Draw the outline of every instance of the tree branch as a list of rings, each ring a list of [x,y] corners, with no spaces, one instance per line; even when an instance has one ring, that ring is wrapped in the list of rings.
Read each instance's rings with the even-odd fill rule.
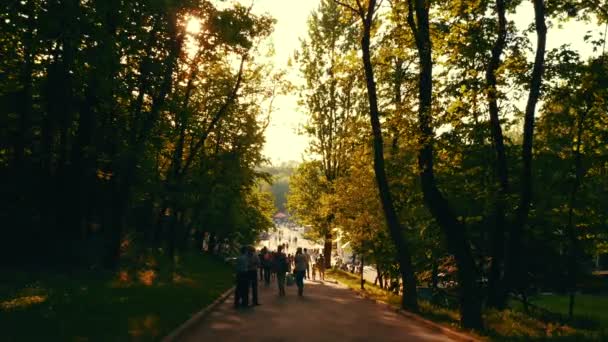
[[[221,106],[212,119],[208,127],[204,131],[200,139],[191,151],[183,167],[180,172],[181,175],[189,168],[194,159],[197,154],[197,151],[201,149],[212,130],[213,130],[219,121],[224,117],[228,110],[231,104],[235,101],[242,82],[242,77],[244,69],[244,65],[247,58],[246,53],[242,58],[240,64],[236,82],[225,103]]]

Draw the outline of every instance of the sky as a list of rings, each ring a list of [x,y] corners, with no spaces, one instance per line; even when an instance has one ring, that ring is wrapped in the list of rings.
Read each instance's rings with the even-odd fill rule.
[[[288,67],[288,59],[300,46],[300,38],[306,37],[308,15],[319,6],[319,0],[254,0],[253,13],[267,13],[277,20],[274,31],[270,39],[276,51],[272,61],[277,69],[288,69],[291,80],[298,77],[298,71],[296,67]],[[266,132],[266,142],[264,148],[264,153],[274,165],[291,160],[300,161],[306,156],[306,151],[309,141],[307,136],[298,134],[298,128],[306,122],[306,115],[303,108],[298,108],[298,98],[297,93],[278,96],[275,100],[274,105],[275,110],[271,115],[271,122]],[[551,49],[567,43],[582,54],[584,58],[594,54],[589,44],[584,42],[583,37],[588,30],[593,30],[595,38],[603,34],[603,29],[593,24],[577,22],[563,24],[563,28],[550,28],[548,32],[547,48]],[[509,19],[514,20],[519,28],[523,29],[532,23],[534,13],[531,3],[525,3],[514,15],[510,15]],[[535,45],[535,36],[531,35],[532,41]]]
[[[253,9],[254,13],[268,13],[277,20],[273,34],[270,38],[275,50],[275,55],[273,59],[276,68],[285,69],[289,72],[290,78],[296,78],[298,74],[297,66],[288,67],[288,61],[295,51],[300,48],[300,39],[307,35],[307,20],[310,13],[319,6],[319,0],[255,0]],[[266,142],[264,148],[264,153],[274,165],[293,160],[301,161],[305,156],[309,141],[309,137],[297,133],[299,128],[306,122],[306,115],[303,109],[298,109],[298,96],[296,92],[292,94],[280,95],[275,99],[273,104],[274,110],[271,116],[270,124],[266,131]]]

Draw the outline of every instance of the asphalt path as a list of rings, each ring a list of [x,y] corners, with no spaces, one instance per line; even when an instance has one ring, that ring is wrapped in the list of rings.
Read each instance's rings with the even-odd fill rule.
[[[386,306],[359,297],[353,292],[339,285],[307,281],[305,285],[304,296],[298,298],[295,285],[287,287],[287,297],[279,297],[275,282],[268,286],[261,285],[259,293],[261,306],[234,309],[232,296],[219,306],[201,322],[179,340],[184,341],[290,341],[453,341],[447,335],[424,324],[400,315]]]

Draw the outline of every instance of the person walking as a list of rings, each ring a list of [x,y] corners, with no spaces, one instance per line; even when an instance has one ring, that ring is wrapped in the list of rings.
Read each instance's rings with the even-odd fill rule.
[[[249,264],[248,262],[249,285],[252,290],[252,305],[256,306],[260,305],[258,301],[258,288],[257,271],[260,266],[260,261],[258,256],[255,251],[255,247],[249,246],[248,258]]]
[[[279,292],[279,296],[285,296],[285,285],[286,273],[289,272],[289,265],[287,257],[283,251],[283,246],[279,246],[278,251],[275,255],[273,259],[274,259],[274,267],[276,274],[277,281]]]
[[[264,275],[264,281],[266,286],[270,285],[271,274],[272,260],[272,254],[269,252],[265,246],[261,253],[262,257],[261,261]]]
[[[320,254],[318,259],[317,260],[317,266],[319,273],[319,278],[320,280],[324,280],[325,268],[325,261],[323,255],[324,254]]]
[[[259,281],[261,281],[264,279],[263,272],[263,261],[265,249],[267,247],[263,247],[265,248],[261,249],[258,255],[258,259],[260,260],[259,271]]]
[[[236,282],[235,297],[234,306],[235,308],[248,306],[248,297],[249,277],[248,272],[249,266],[248,247],[244,246],[241,249],[241,254],[237,257],[236,262]]]
[[[295,266],[295,270],[296,284],[298,288],[298,295],[303,297],[304,282],[304,278],[306,271],[307,266],[306,261],[306,257],[302,251],[302,247],[298,247],[296,254],[294,258]]]
[[[306,273],[305,277],[306,279],[310,279],[310,266],[311,258],[308,252],[307,248],[304,248],[304,254],[306,261]]]

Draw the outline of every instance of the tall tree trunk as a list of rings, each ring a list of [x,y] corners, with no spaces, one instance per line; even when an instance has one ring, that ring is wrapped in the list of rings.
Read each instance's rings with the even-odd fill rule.
[[[145,151],[146,143],[156,124],[161,111],[172,88],[173,80],[173,75],[182,47],[184,39],[184,34],[179,32],[177,14],[174,9],[169,9],[168,19],[170,27],[170,34],[173,39],[171,43],[164,67],[161,82],[158,93],[153,97],[150,111],[141,120],[137,117],[134,118],[136,125],[132,125],[131,130],[136,130],[136,132],[131,131],[131,141],[130,152],[124,168],[117,165],[116,169],[122,169],[123,173],[121,179],[116,184],[120,187],[116,192],[117,196],[116,201],[120,203],[122,208],[113,210],[113,214],[126,215],[129,206],[131,194],[136,181],[137,173],[137,165],[141,157]],[[120,246],[120,238],[125,230],[124,225],[125,221],[124,217],[115,217],[113,221],[115,222],[111,229],[106,265],[113,267],[118,266],[118,261]],[[139,112],[138,108],[134,109]]]
[[[34,17],[34,2],[26,2],[26,14],[28,17],[28,27],[24,37],[23,48],[24,59],[20,73],[20,81],[22,88],[18,93],[18,111],[19,115],[18,128],[15,139],[14,155],[16,170],[20,175],[24,170],[25,146],[28,139],[28,133],[32,108],[32,102],[34,54],[34,39],[33,37],[35,28]]]
[[[332,240],[332,236],[331,232],[330,232],[325,235],[324,248],[323,252],[324,256],[325,269],[326,268],[331,268],[331,264],[332,248],[333,244]]]
[[[582,155],[581,151],[584,127],[584,121],[588,110],[579,114],[577,121],[576,145],[574,151],[574,164],[575,180],[570,194],[568,215],[567,232],[569,245],[568,250],[568,280],[569,302],[569,307],[568,316],[570,320],[573,318],[574,302],[576,289],[577,271],[578,247],[578,238],[575,230],[574,217],[574,212],[577,201],[577,195],[581,184],[584,171],[582,163]]]
[[[384,288],[384,282],[382,270],[379,263],[376,263],[376,270],[378,282],[378,284],[380,288]]]
[[[362,58],[365,74],[369,105],[369,112],[373,135],[374,155],[374,169],[382,206],[391,238],[396,248],[403,286],[402,308],[416,312],[418,309],[416,283],[410,252],[403,234],[403,228],[399,222],[391,194],[385,169],[384,148],[377,99],[377,92],[373,68],[371,60],[370,46],[371,30],[376,4],[376,0],[370,0],[367,9],[361,8],[359,12],[363,25],[363,33],[361,41]]]
[[[419,55],[419,96],[418,117],[420,132],[420,148],[418,158],[421,182],[424,200],[427,207],[445,234],[450,252],[454,255],[458,270],[458,279],[460,291],[460,305],[461,325],[466,328],[479,329],[483,327],[481,312],[481,301],[476,280],[477,273],[466,231],[464,224],[458,220],[437,186],[433,168],[433,146],[434,134],[432,126],[432,60],[429,21],[429,4],[424,0],[415,0],[415,6],[408,0],[408,23],[414,35]]]
[[[360,271],[360,286],[361,290],[363,290],[365,289],[364,284],[365,284],[364,275],[364,255],[362,252],[361,256]]]
[[[547,29],[545,23],[545,9],[544,0],[532,0],[534,5],[535,19],[535,28],[537,36],[536,52],[527,104],[525,108],[522,152],[522,158],[521,193],[515,223],[512,227],[510,238],[508,242],[507,257],[505,265],[505,282],[509,291],[523,291],[525,286],[525,265],[522,258],[523,238],[523,231],[527,222],[532,196],[532,154],[535,114],[536,105],[539,99],[544,67]]]
[[[438,265],[436,261],[437,260],[433,260],[432,267],[431,284],[431,288],[432,286],[433,290],[437,290],[438,286]]]
[[[488,287],[488,306],[500,309],[504,308],[506,298],[502,284],[502,273],[504,260],[505,238],[505,203],[509,188],[508,171],[503,134],[499,118],[498,97],[496,72],[500,65],[500,59],[504,49],[506,40],[506,12],[504,0],[496,0],[496,10],[498,18],[497,37],[491,52],[491,58],[486,73],[487,96],[490,118],[491,135],[496,155],[495,171],[499,187],[496,195],[494,213],[494,230],[491,239],[491,262]]]

